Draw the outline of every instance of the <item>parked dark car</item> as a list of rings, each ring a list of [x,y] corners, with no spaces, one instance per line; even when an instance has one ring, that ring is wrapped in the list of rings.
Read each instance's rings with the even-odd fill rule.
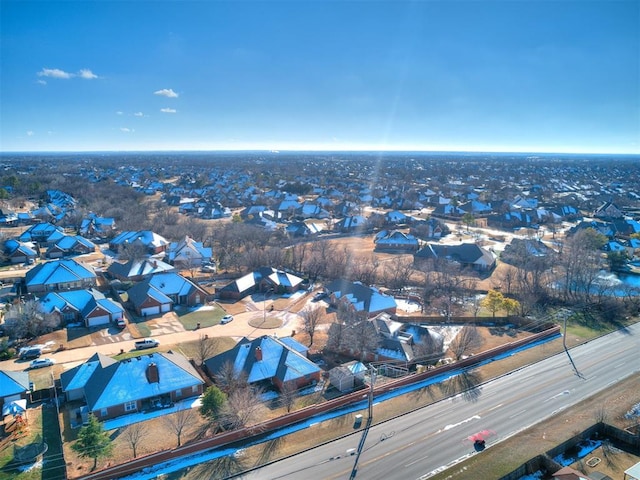
[[[23,360],[35,359],[40,357],[42,352],[40,348],[34,348],[36,347],[32,348],[26,348],[21,350],[20,353],[19,358]]]

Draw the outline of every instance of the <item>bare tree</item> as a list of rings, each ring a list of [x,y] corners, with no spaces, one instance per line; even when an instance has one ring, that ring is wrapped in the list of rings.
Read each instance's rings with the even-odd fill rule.
[[[234,390],[229,393],[227,401],[221,410],[219,418],[219,423],[224,429],[229,430],[243,428],[255,421],[258,413],[262,405],[260,398],[261,390],[250,386]]]
[[[468,326],[463,327],[450,345],[450,349],[454,355],[456,360],[460,359],[465,355],[478,348],[482,345],[483,340],[476,326]]]
[[[284,383],[281,389],[279,399],[282,406],[286,408],[287,413],[289,413],[293,407],[298,396],[298,391],[297,387],[294,382],[289,381]]]
[[[399,291],[406,287],[413,271],[413,262],[411,258],[399,258],[397,259],[393,258],[392,261],[385,263],[383,274],[383,282],[388,288]]]
[[[319,325],[323,322],[324,318],[323,307],[319,306],[316,306],[302,311],[301,314],[304,323],[303,324],[304,331],[309,337],[309,347],[313,344],[314,335]]]
[[[198,363],[198,365],[202,365],[205,360],[213,356],[219,349],[220,341],[218,337],[210,337],[207,335],[200,335],[200,336],[196,344],[196,360]]]
[[[137,422],[139,423],[134,423],[128,426],[121,435],[131,448],[134,458],[137,458],[138,447],[149,434],[150,433],[147,426],[144,422]]]
[[[11,305],[5,315],[5,328],[6,332],[10,338],[15,339],[35,337],[51,331],[60,326],[60,317],[56,314],[48,314],[43,311],[40,302],[33,300],[28,300],[25,302],[19,302]]]
[[[248,386],[248,381],[246,373],[242,371],[239,372],[235,370],[234,364],[231,362],[224,362],[218,371],[214,373],[215,382],[221,387],[219,388],[228,395],[237,390],[247,388]]]
[[[184,431],[195,419],[195,415],[194,410],[190,408],[180,410],[173,414],[166,415],[163,417],[163,421],[168,428],[177,436],[177,446],[180,447],[181,443],[182,435]]]

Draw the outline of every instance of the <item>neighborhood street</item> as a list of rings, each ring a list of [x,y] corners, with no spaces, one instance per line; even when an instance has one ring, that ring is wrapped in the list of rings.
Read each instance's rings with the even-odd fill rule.
[[[282,321],[282,326],[278,328],[257,328],[248,324],[252,318],[261,317],[265,314],[261,311],[250,311],[244,313],[236,314],[233,321],[224,325],[219,325],[187,331],[185,330],[173,333],[167,333],[153,336],[160,342],[161,348],[191,341],[197,340],[204,335],[211,337],[231,337],[238,339],[245,337],[252,339],[265,335],[276,335],[280,337],[290,336],[293,330],[301,332],[301,316],[285,311],[279,311],[269,312],[269,316],[279,316]],[[58,345],[51,345],[53,352],[49,353],[45,350],[41,358],[53,358],[57,364],[64,364],[65,369],[71,368],[89,358],[95,353],[99,353],[110,356],[117,355],[122,349],[126,352],[134,349],[135,339],[117,341],[126,335],[105,335],[114,340],[113,342],[59,351],[55,351]],[[29,365],[29,361],[23,361],[15,359],[0,362],[0,370],[14,371],[26,369]]]

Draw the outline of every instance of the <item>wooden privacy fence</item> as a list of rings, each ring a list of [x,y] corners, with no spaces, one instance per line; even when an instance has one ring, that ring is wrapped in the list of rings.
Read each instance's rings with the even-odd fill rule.
[[[246,428],[217,434],[212,437],[192,442],[171,450],[159,452],[134,459],[127,463],[106,468],[78,478],[82,480],[109,480],[129,475],[155,465],[168,461],[225,446],[229,446],[237,442],[255,439],[266,433],[299,423],[304,420],[365,400],[368,395],[363,389],[319,404],[310,406],[268,421]],[[468,367],[504,353],[559,334],[560,326],[554,326],[544,331],[530,336],[486,351],[451,364],[388,382],[375,388],[374,396],[389,392],[402,387],[425,380],[448,371]]]

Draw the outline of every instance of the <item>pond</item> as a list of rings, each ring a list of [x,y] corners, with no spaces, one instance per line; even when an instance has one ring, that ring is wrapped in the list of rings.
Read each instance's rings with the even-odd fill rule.
[[[602,293],[606,295],[613,295],[619,297],[631,295],[640,295],[640,275],[632,274],[614,273],[602,270],[599,274],[592,287],[593,294]]]

